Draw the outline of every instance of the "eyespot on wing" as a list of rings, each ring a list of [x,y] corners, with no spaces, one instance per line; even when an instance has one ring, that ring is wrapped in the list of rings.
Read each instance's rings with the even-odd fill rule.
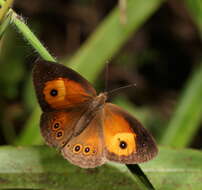
[[[105,146],[105,154],[108,160],[129,164],[134,164],[144,162],[149,160],[153,158],[157,155],[158,150],[155,141],[149,132],[143,127],[139,121],[127,112],[121,108],[111,103],[107,103],[104,109],[105,113],[103,129],[104,138]],[[122,142],[125,145],[121,145]],[[124,148],[121,146],[126,146]]]
[[[87,101],[93,97],[96,96],[96,92],[92,85],[85,79],[79,74],[71,69],[60,64],[47,61],[40,60],[35,63],[33,70],[33,80],[36,93],[39,103],[43,111],[54,111],[55,109],[68,108],[68,106],[74,107],[77,106],[77,103],[81,103]],[[66,99],[67,101],[69,103],[66,103]]]

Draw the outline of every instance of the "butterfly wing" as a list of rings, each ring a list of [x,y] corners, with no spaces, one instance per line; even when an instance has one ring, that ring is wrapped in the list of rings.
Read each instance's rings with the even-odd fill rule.
[[[85,110],[84,107],[82,108],[78,108],[70,110],[66,110],[53,112],[44,112],[41,116],[40,127],[42,136],[43,136],[46,142],[49,146],[53,146],[59,148],[61,148],[72,138],[76,124],[83,114]]]
[[[102,127],[102,115],[101,111],[96,114],[96,115],[91,121],[89,124],[81,134],[71,139],[65,146],[61,151],[63,156],[70,162],[83,168],[93,168],[102,165],[106,160],[104,156],[103,155],[103,148]]]
[[[33,79],[35,88],[39,103],[41,107],[44,112],[70,108],[77,106],[89,101],[96,96],[96,91],[89,82],[80,75],[71,69],[64,66],[60,64],[46,61],[38,61],[35,65],[33,71]]]
[[[39,103],[43,111],[40,124],[41,132],[47,144],[61,149],[74,137],[79,134],[85,129],[86,125],[82,126],[78,125],[79,121],[83,114],[87,111],[88,107],[93,99],[96,95],[96,91],[87,80],[71,69],[59,64],[51,62],[45,61],[38,61],[35,65],[33,71],[33,79],[35,88]]]
[[[105,145],[105,155],[108,160],[129,164],[133,164],[147,161],[153,158],[157,153],[157,149],[155,141],[149,133],[135,118],[125,111],[117,106],[106,102],[104,109],[105,114],[104,119],[103,129],[103,133]]]

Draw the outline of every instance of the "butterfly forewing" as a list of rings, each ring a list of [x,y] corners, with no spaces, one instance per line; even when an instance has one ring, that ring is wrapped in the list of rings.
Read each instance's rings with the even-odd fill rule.
[[[53,111],[57,110],[62,109],[74,108],[89,101],[96,96],[96,91],[89,82],[77,73],[71,69],[59,64],[46,61],[38,61],[35,65],[33,71],[33,76],[34,84],[39,103],[43,111]]]

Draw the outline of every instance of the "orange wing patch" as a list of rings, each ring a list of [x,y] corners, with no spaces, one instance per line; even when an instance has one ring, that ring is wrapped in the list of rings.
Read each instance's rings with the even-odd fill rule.
[[[70,148],[71,150],[72,148],[72,152],[76,150],[73,148],[75,148],[77,144],[81,144],[81,149],[83,150],[80,152],[84,155],[92,155],[100,153],[102,150],[102,145],[100,136],[99,131],[100,130],[98,126],[97,125],[97,120],[94,119],[84,131],[78,136],[73,139],[69,142]]]
[[[67,159],[72,163],[77,165],[83,168],[93,168],[97,166],[102,165],[106,160],[104,156],[103,155],[103,143],[101,135],[101,121],[99,115],[96,116],[89,124],[81,134],[71,139],[61,151],[62,151],[63,156]]]
[[[58,77],[60,78],[54,79],[56,80],[49,81],[45,83],[43,93],[48,104],[53,108],[61,109],[64,108],[71,107],[76,104],[84,102],[90,98],[92,96],[89,96],[83,87],[78,83],[72,80],[67,80],[69,79]]]
[[[135,141],[136,135],[131,128],[128,122],[120,115],[116,113],[111,112],[109,109],[105,108],[105,113],[106,113],[105,117],[103,130],[104,132],[104,137],[106,149],[110,152],[115,154],[119,156],[127,156],[131,154],[136,152],[136,145]]]
[[[81,108],[80,110],[76,110],[60,112],[46,112],[42,114],[41,119],[41,131],[43,136],[48,144],[52,146],[58,147],[62,147],[65,143],[69,141],[72,136],[73,132],[73,130],[78,120],[79,120],[83,113],[83,111]]]

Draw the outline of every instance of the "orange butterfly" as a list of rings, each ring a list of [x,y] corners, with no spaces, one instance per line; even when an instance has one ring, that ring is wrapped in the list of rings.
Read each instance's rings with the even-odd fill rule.
[[[47,144],[59,148],[63,156],[72,163],[83,168],[93,168],[103,164],[108,160],[128,164],[133,164],[147,161],[153,158],[158,152],[156,144],[154,140],[147,130],[131,115],[119,107],[110,103],[106,103],[107,97],[107,92],[97,95],[95,90],[89,82],[73,70],[60,64],[44,61],[38,61],[34,67],[33,72],[33,76],[34,84],[39,103],[42,109],[41,122],[40,121],[41,132]]]

